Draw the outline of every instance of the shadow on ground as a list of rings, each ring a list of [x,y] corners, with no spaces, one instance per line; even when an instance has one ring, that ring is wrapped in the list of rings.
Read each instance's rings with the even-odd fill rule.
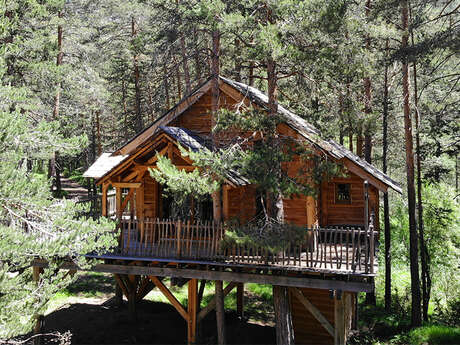
[[[44,332],[63,332],[70,331],[72,335],[72,344],[185,344],[187,339],[187,332],[186,323],[173,307],[168,304],[143,300],[137,306],[137,321],[130,320],[126,304],[120,307],[109,305],[74,304],[47,315],[45,319]],[[273,327],[257,325],[239,320],[234,312],[226,313],[227,339],[227,344],[275,344],[275,331]],[[203,321],[199,327],[200,336],[198,343],[203,344],[215,344],[217,340],[215,335],[216,331],[215,313],[211,312]]]

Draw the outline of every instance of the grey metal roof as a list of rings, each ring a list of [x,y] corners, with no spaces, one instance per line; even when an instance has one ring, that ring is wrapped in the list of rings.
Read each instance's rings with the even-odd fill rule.
[[[341,145],[332,140],[322,140],[320,131],[310,124],[304,119],[288,110],[281,105],[278,105],[278,112],[290,127],[294,129],[306,139],[321,149],[325,151],[334,158],[339,159],[346,158],[353,162],[367,172],[396,191],[402,194],[401,186],[395,181],[375,167],[359,157]],[[239,91],[253,102],[262,107],[268,110],[268,97],[259,90],[243,83],[234,81],[230,79],[220,76],[221,80]]]
[[[123,161],[130,156],[126,155],[118,155],[112,156],[112,153],[102,153],[100,157],[98,157],[96,161],[84,172],[83,177],[99,178],[103,176]]]
[[[182,128],[178,127],[164,126],[159,126],[159,129],[163,131],[179,142],[182,145],[190,149],[195,152],[205,149],[211,149],[210,143],[192,131]],[[225,178],[234,185],[241,186],[249,184],[249,181],[237,172],[233,170],[227,170]]]
[[[158,127],[170,136],[175,139],[181,144],[194,151],[195,152],[205,147],[209,147],[205,140],[194,133],[190,130],[178,127],[164,126],[160,126]]]

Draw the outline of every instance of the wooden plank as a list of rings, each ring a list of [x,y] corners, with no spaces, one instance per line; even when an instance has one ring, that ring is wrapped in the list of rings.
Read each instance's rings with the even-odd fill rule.
[[[237,282],[249,282],[274,285],[279,284],[283,286],[313,288],[331,290],[340,290],[354,292],[369,292],[373,291],[373,284],[366,282],[334,280],[317,278],[305,277],[284,276],[269,274],[258,274],[237,272],[193,269],[164,267],[132,266],[107,264],[97,264],[89,269],[82,269],[72,263],[66,263],[61,266],[61,269],[75,269],[87,271],[124,274],[147,275],[151,275],[165,277],[179,277],[193,279],[219,280]],[[33,266],[47,267],[46,262],[34,261]]]
[[[101,209],[102,215],[103,217],[107,217],[107,192],[109,184],[108,183],[104,183],[101,188],[102,190],[102,204],[101,202],[102,211]]]
[[[188,283],[188,318],[189,316],[188,325],[188,344],[194,344],[196,341],[197,319],[197,308],[198,298],[197,294],[198,280],[196,279],[191,279]]]
[[[217,281],[215,281],[215,299],[216,307],[215,305],[216,313],[217,332],[218,338],[218,345],[226,345],[225,318],[224,303],[223,282],[220,280]]]
[[[237,286],[237,313],[238,317],[243,318],[244,316],[244,283],[238,283]]]
[[[334,337],[334,328],[319,310],[309,301],[299,289],[294,287],[295,288],[290,288],[292,293],[297,299],[319,322],[327,331],[330,335]]]
[[[344,305],[343,301],[344,301],[343,295],[341,296],[341,291],[335,291],[334,300],[334,327],[335,325],[334,334],[334,345],[345,345],[345,322]]]
[[[347,158],[344,158],[343,161],[344,164],[350,172],[352,172],[360,177],[365,180],[368,180],[370,184],[371,184],[381,191],[385,193],[387,192],[388,188],[388,186],[372,175],[368,173],[363,169],[359,167],[353,162]]]
[[[112,182],[112,186],[113,186],[117,188],[140,188],[142,184],[143,183],[137,182]]]
[[[149,277],[152,281],[175,308],[179,313],[185,320],[187,322],[189,322],[189,316],[187,312],[182,305],[176,298],[169,290],[156,276],[150,275],[149,276]]]
[[[128,291],[124,283],[121,279],[119,275],[118,274],[114,274],[114,277],[117,283],[117,285],[121,290],[125,296],[127,299],[128,297]]]
[[[198,322],[201,322],[206,316],[210,311],[214,310],[214,309],[216,305],[216,300],[214,296],[213,299],[208,303],[206,307],[201,310],[198,315]],[[224,297],[230,293],[237,284],[235,282],[231,282],[224,288],[223,293]]]

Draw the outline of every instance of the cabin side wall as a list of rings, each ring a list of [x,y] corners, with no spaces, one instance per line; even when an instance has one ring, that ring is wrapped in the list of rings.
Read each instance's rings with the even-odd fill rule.
[[[320,198],[321,202],[320,211],[320,215],[321,226],[359,225],[364,227],[364,214],[365,210],[364,191],[364,180],[351,172],[348,177],[339,177],[333,178],[329,181],[323,181],[321,185]],[[378,216],[379,210],[379,193],[376,187],[369,185],[369,216],[373,210],[375,214],[375,222],[376,230],[378,230],[379,222]],[[351,203],[339,203],[336,199],[337,189],[339,184],[350,184],[350,189]]]
[[[305,307],[291,291],[290,297],[293,325],[296,344],[314,345],[329,344],[334,344],[334,339],[315,317]],[[303,288],[299,288],[305,297],[325,317],[332,327],[335,327],[335,301],[328,290]],[[356,311],[355,301],[356,293],[344,292],[341,297],[344,303],[345,335],[345,339],[348,337]]]

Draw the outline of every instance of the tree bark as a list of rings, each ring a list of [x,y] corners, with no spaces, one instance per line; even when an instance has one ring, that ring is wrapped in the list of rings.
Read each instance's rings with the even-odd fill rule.
[[[215,285],[216,311],[217,331],[218,339],[218,345],[222,345],[226,344],[225,320],[224,302],[223,285],[223,281],[215,281]]]
[[[281,286],[273,285],[273,299],[275,316],[276,328],[276,341],[277,345],[294,345],[294,334],[290,304],[288,288]]]
[[[430,271],[428,264],[428,253],[424,237],[423,205],[422,194],[421,160],[420,143],[420,114],[418,104],[417,72],[416,60],[414,58],[413,65],[414,100],[415,112],[416,138],[416,154],[417,176],[417,199],[418,221],[419,240],[420,244],[421,268],[422,298],[422,313],[424,321],[428,321],[428,309],[430,297],[431,283]],[[412,45],[414,45],[414,38],[413,31],[411,28],[411,35]]]
[[[371,90],[372,86],[370,77],[366,76],[364,79],[364,85],[365,93],[364,98],[365,102],[365,106],[364,110],[366,115],[366,120],[364,128],[364,157],[367,162],[371,164],[372,148],[372,138],[371,127],[370,123],[369,118],[372,112],[372,99]],[[369,20],[371,5],[371,0],[366,0],[366,8],[365,10],[367,19]],[[366,35],[366,48],[369,52],[370,48],[370,35],[368,32]]]
[[[388,193],[384,193],[383,197],[384,207],[384,226],[385,248],[385,309],[390,312],[391,306],[391,235],[389,211],[389,204]],[[387,162],[388,140],[388,66],[386,62],[385,66],[384,79],[383,111],[383,148],[382,152],[383,168],[383,172],[387,174]],[[388,38],[386,44],[386,51],[388,56]]]
[[[187,95],[191,93],[191,86],[190,75],[187,60],[187,56],[185,40],[183,33],[181,33],[180,40],[181,49],[182,57],[182,63],[184,71],[184,76],[186,89],[185,92]]]
[[[170,106],[170,99],[169,90],[168,75],[166,66],[166,62],[164,65],[163,63],[163,71],[164,73],[163,80],[165,92],[165,102],[166,110],[169,110]]]
[[[52,191],[55,187],[55,194],[60,197],[62,192],[61,181],[60,167],[58,161],[59,153],[56,151],[50,161],[50,166],[52,181]],[[56,59],[56,65],[58,68],[62,65],[63,55],[62,45],[63,35],[63,29],[62,25],[58,25],[57,32],[57,47],[58,51]],[[60,90],[63,84],[59,81],[57,84],[57,87],[54,101],[53,116],[53,121],[57,121],[59,119],[60,103]],[[62,12],[59,12],[58,15],[59,21],[62,17]]]
[[[409,82],[408,57],[404,55],[402,64],[403,84],[404,120],[405,130],[405,141],[406,163],[408,201],[409,223],[410,259],[411,283],[411,295],[412,299],[411,306],[411,320],[413,328],[421,325],[421,306],[420,285],[418,261],[418,243],[417,228],[415,214],[415,196],[414,173],[414,161],[412,125],[410,110],[409,95]],[[408,0],[401,0],[402,39],[401,47],[403,51],[408,47]]]
[[[134,126],[135,124],[135,131],[140,132],[143,128],[143,122],[141,110],[141,102],[140,79],[140,75],[138,63],[138,56],[136,51],[135,40],[137,34],[137,30],[135,21],[134,17],[131,17],[131,32],[133,55],[133,67],[135,86],[135,112],[136,116]]]

